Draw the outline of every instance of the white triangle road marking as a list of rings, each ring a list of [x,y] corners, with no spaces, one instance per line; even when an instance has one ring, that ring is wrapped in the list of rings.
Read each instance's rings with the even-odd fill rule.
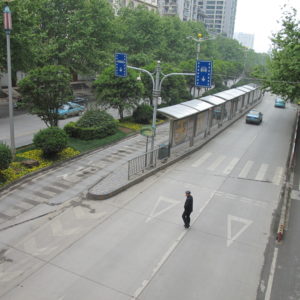
[[[180,201],[165,197],[166,196],[159,196],[159,197],[154,206],[151,212],[149,217],[146,219],[146,223],[147,223],[154,218],[160,215],[169,210],[175,206],[180,203]],[[162,203],[163,202],[168,204],[168,206],[160,210],[158,210],[159,205]]]
[[[228,215],[227,222],[227,247],[230,247],[233,242],[250,226],[253,222],[253,221],[246,219],[230,215]],[[241,223],[243,224],[240,230],[235,233],[235,235],[232,235],[232,221]]]

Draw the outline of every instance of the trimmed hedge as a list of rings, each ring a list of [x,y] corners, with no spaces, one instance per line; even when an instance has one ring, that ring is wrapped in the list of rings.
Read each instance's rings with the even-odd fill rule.
[[[115,134],[117,130],[117,122],[109,114],[104,111],[98,110],[90,110],[85,113],[77,122],[71,122],[65,125],[64,129],[70,137],[78,138],[84,140],[100,139],[105,137],[111,135]]]
[[[144,104],[142,104],[138,106],[133,113],[133,118],[136,123],[147,124],[149,124],[150,123],[153,116],[153,109],[150,105]]]
[[[67,147],[67,135],[65,131],[64,130],[57,127],[51,127],[39,131],[39,132],[34,135],[33,142],[35,146],[35,147],[42,150],[44,155],[47,156],[51,156],[57,154]]]
[[[0,170],[4,170],[7,169],[12,161],[12,154],[10,149],[7,145],[0,143]]]

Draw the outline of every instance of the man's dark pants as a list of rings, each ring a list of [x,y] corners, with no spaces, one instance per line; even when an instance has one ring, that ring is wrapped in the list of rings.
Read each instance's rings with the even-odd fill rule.
[[[190,225],[190,217],[191,211],[185,210],[184,211],[182,215],[182,218],[184,222],[185,226],[185,227],[189,227]]]

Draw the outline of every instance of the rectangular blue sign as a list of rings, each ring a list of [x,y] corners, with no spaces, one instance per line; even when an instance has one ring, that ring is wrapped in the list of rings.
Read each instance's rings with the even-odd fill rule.
[[[196,62],[195,81],[195,86],[198,87],[211,87],[212,77],[212,72],[213,62],[211,61],[203,61],[197,60]]]
[[[126,77],[127,75],[127,54],[123,53],[116,53],[115,56],[115,76],[120,77]]]

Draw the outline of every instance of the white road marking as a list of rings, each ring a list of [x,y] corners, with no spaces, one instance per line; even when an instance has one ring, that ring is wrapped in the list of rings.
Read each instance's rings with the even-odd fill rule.
[[[227,222],[227,247],[228,247],[244,232],[253,222],[253,221],[238,217],[230,215],[228,215]],[[232,223],[233,221],[238,222],[244,224],[240,230],[233,236],[232,233]]]
[[[152,273],[149,278],[143,281],[141,287],[138,288],[131,299],[136,300],[154,277],[168,258],[172,253],[177,246],[181,241],[186,234],[187,234],[188,230],[185,230],[181,232],[181,233],[171,246],[165,253],[162,257],[158,264],[155,267],[152,272]],[[203,211],[207,206],[213,197],[214,197],[215,193],[213,192],[196,215],[191,225],[196,221]]]
[[[77,234],[81,231],[81,228],[79,227],[71,229],[67,229],[69,230],[63,228],[62,223],[58,220],[53,221],[50,225],[52,232],[53,236],[57,236],[60,237],[72,235]]]
[[[278,249],[277,246],[274,250],[273,258],[272,262],[269,276],[268,281],[267,290],[265,296],[265,300],[270,300],[271,298],[271,293],[274,277],[275,273],[275,269],[277,260],[278,253]]]
[[[147,223],[154,218],[164,213],[169,210],[175,206],[180,203],[180,201],[165,197],[166,196],[159,196],[159,197],[154,206],[151,212],[149,217],[146,219],[146,223]],[[164,208],[160,209],[158,209],[159,205],[160,205],[163,204],[164,206]],[[165,207],[166,203],[168,205]]]
[[[242,178],[246,178],[252,167],[254,163],[253,161],[248,161],[245,165],[241,172],[240,173],[238,177]]]
[[[42,255],[46,255],[50,253],[56,249],[58,247],[38,247],[35,238],[30,238],[30,239],[24,242],[24,248],[26,252],[34,256]]]
[[[207,170],[212,171],[214,171],[223,161],[226,157],[227,156],[222,155],[218,157],[213,163],[213,164],[208,167]]]
[[[281,182],[283,177],[283,168],[281,167],[277,167],[272,181],[275,185],[280,185]]]
[[[198,167],[206,161],[212,154],[213,153],[207,152],[209,153],[205,153],[202,157],[192,164],[192,167]]]
[[[227,166],[223,172],[224,174],[229,175],[239,161],[239,158],[233,158],[230,162],[228,166]]]
[[[256,180],[260,181],[264,179],[269,165],[267,164],[262,164],[260,167],[258,172],[255,178],[255,180]]]

